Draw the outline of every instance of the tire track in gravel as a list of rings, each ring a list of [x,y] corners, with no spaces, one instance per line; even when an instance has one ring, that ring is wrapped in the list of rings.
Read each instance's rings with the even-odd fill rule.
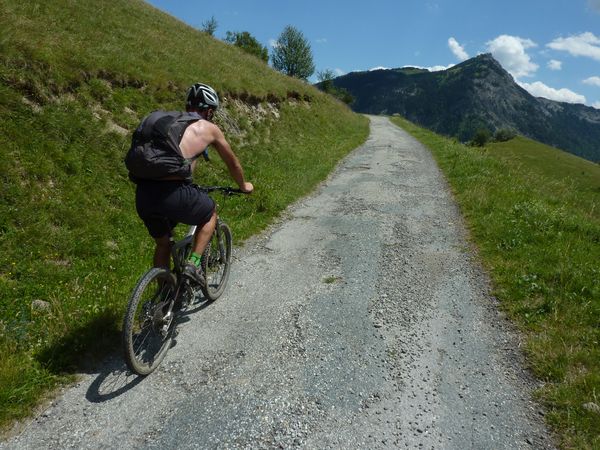
[[[530,399],[535,383],[523,368],[518,339],[490,297],[486,277],[470,253],[461,217],[428,150],[383,117],[371,117],[372,136],[346,159],[315,193],[289,208],[283,221],[237,250],[230,286],[221,300],[188,316],[180,326],[177,343],[156,372],[142,381],[127,375],[118,356],[111,359],[98,371],[84,376],[76,386],[68,389],[18,435],[0,445],[4,448],[343,448],[526,449],[553,448],[538,408]]]

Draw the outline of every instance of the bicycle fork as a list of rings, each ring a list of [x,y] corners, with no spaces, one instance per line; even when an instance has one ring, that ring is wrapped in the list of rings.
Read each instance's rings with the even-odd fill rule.
[[[175,314],[175,305],[179,302],[183,304],[184,299],[182,298],[188,288],[187,281],[179,279],[176,284],[173,295],[168,295],[167,299],[164,300],[158,304],[154,311],[153,320],[155,325],[155,329],[158,329],[162,336],[166,336],[172,324]],[[168,306],[168,310],[164,311],[165,306]]]
[[[222,237],[221,228],[221,223],[219,219],[217,222],[216,230],[216,234],[218,246],[219,256],[219,262],[223,265],[226,261],[226,251],[224,241]]]

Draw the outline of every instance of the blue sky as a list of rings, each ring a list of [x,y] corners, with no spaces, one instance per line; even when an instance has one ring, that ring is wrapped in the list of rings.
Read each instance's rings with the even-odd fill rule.
[[[198,29],[213,16],[218,25],[215,37],[224,39],[227,31],[248,31],[269,50],[285,26],[292,25],[301,31],[310,44],[317,71],[330,69],[340,74],[361,70],[415,66],[437,70],[448,67],[481,53],[491,52],[522,86],[534,95],[567,102],[582,103],[600,109],[600,0],[373,0],[369,1],[295,0],[217,0],[211,3],[189,0],[149,0],[149,3]]]

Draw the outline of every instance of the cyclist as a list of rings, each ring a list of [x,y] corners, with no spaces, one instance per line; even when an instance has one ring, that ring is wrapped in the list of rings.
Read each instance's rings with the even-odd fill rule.
[[[189,178],[176,175],[164,177],[158,180],[133,180],[137,183],[136,194],[136,210],[156,244],[153,261],[155,267],[170,267],[170,237],[173,229],[177,223],[197,225],[197,229],[190,258],[184,268],[184,275],[201,284],[205,282],[201,267],[201,260],[203,252],[209,242],[216,225],[217,215],[214,201]],[[214,88],[202,83],[196,83],[187,91],[186,112],[198,115],[197,121],[193,119],[183,133],[178,146],[184,159],[191,162],[191,175],[196,165],[196,160],[212,145],[226,165],[232,177],[244,193],[253,192],[253,185],[245,180],[242,167],[219,127],[212,122],[215,112],[219,106],[219,98]]]

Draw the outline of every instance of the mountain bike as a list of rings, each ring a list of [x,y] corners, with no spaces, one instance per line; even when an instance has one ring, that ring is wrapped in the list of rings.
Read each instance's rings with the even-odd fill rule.
[[[219,298],[225,290],[230,271],[232,248],[232,234],[228,225],[217,216],[217,223],[212,237],[203,254],[201,265],[206,281],[203,285],[198,285],[181,274],[191,252],[196,226],[191,226],[183,238],[177,241],[171,236],[171,256],[173,263],[172,269],[154,267],[147,271],[138,281],[130,296],[123,322],[122,340],[126,364],[131,371],[142,376],[148,375],[156,369],[163,359],[171,345],[174,334],[177,316],[197,300],[201,291],[206,301],[211,302]],[[220,192],[226,197],[243,192],[238,189],[219,186],[201,187],[206,193]]]

